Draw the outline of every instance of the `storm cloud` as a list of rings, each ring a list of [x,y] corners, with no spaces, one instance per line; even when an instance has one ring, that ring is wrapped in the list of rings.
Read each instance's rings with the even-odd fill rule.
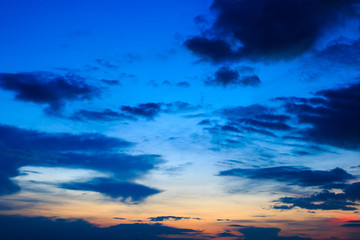
[[[354,0],[348,0],[344,1],[340,0],[329,1],[319,0],[310,1],[302,0],[298,1],[276,0],[237,0],[233,1],[225,0],[215,0],[211,7],[216,16],[213,25],[201,34],[185,41],[185,46],[197,55],[216,62],[229,61],[246,58],[254,60],[271,59],[273,60],[293,58],[302,54],[311,49],[314,45],[328,30],[345,22],[349,19],[356,17],[356,7],[353,5],[360,1]]]
[[[349,84],[349,85],[331,89],[323,90],[316,92],[314,97],[310,98],[276,98],[280,101],[282,101],[287,112],[293,115],[300,124],[310,124],[310,127],[301,129],[299,131],[300,135],[304,140],[319,143],[326,144],[338,147],[350,149],[356,149],[360,148],[360,82]]]

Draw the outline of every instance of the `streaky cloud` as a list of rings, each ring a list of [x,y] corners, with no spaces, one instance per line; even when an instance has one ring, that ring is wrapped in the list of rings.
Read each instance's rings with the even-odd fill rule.
[[[112,179],[100,178],[96,178],[92,180],[87,182],[76,182],[64,183],[58,186],[61,188],[72,190],[89,191],[94,191],[103,194],[112,198],[121,198],[123,203],[129,202],[134,203],[143,201],[146,198],[152,195],[160,193],[162,191],[139,184],[125,181],[117,181]]]
[[[309,98],[278,98],[276,99],[284,103],[284,107],[287,112],[295,117],[299,123],[310,124],[310,127],[303,129],[299,129],[300,136],[306,141],[310,141],[348,149],[360,149],[360,143],[360,82],[355,83],[340,87],[331,89],[322,90],[315,93],[315,97]]]
[[[162,113],[172,114],[197,110],[202,107],[200,106],[193,105],[186,102],[178,101],[168,103],[147,103],[139,104],[135,106],[121,106],[120,110],[116,111],[109,109],[105,109],[100,111],[96,111],[84,109],[76,111],[69,117],[69,119],[79,121],[84,121],[88,120],[97,121],[136,121],[140,119],[153,120]]]
[[[65,183],[66,188],[82,190],[96,191],[112,197],[122,197],[125,199],[131,199],[138,202],[142,201],[147,197],[160,192],[159,190],[138,184],[132,182],[133,180],[145,174],[152,169],[158,164],[162,162],[159,155],[137,155],[135,156],[122,153],[118,151],[131,146],[134,144],[121,139],[109,137],[99,134],[87,134],[49,133],[23,129],[5,125],[0,125],[0,155],[1,159],[0,164],[0,195],[5,195],[15,193],[21,190],[10,178],[14,177],[19,175],[19,168],[27,165],[38,166],[51,166],[49,167],[65,166],[69,168],[78,168],[89,169],[106,172],[113,176],[108,179],[94,179],[87,182],[75,183]],[[109,189],[110,185],[113,189]]]
[[[312,170],[302,167],[283,166],[279,167],[262,168],[252,169],[245,169],[237,168],[219,172],[219,176],[231,176],[244,177],[254,179],[273,180],[288,183],[293,185],[308,186],[322,186],[328,184],[336,183],[340,183],[344,182],[348,180],[355,179],[355,176],[352,175],[340,168],[336,168],[329,171],[317,170]]]

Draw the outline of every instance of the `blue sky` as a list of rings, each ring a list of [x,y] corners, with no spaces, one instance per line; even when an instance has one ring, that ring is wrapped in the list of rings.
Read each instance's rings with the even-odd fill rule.
[[[3,239],[23,239],[25,235],[38,239],[48,239],[50,235],[60,231],[63,237],[71,239],[90,231],[89,239],[169,239],[231,239],[252,240],[333,239],[356,240],[359,233],[359,214],[360,84],[359,79],[360,47],[359,0],[337,1],[312,0],[288,1],[284,0],[112,1],[51,1],[3,0],[0,5],[0,222],[10,226],[0,232]],[[30,230],[45,225],[41,233]]]

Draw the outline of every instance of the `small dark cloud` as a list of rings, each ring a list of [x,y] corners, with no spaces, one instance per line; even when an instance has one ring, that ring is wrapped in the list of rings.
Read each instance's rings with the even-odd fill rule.
[[[201,121],[197,124],[200,125],[209,125],[213,122],[209,119],[206,119]]]
[[[342,189],[343,193],[336,193],[325,190],[321,192],[312,195],[308,197],[285,197],[281,198],[277,201],[280,205],[275,205],[274,209],[279,209],[288,210],[292,209],[296,207],[302,208],[310,210],[337,210],[350,211],[357,210],[358,203],[356,202],[360,201],[360,182],[355,182],[357,183],[348,184]],[[282,206],[281,204],[286,204]]]
[[[328,184],[340,182],[344,182],[351,179],[356,178],[339,167],[329,171],[316,170],[312,170],[305,168],[286,166],[280,167],[262,168],[254,169],[245,169],[237,168],[220,172],[218,176],[231,176],[244,177],[254,179],[273,180],[281,182],[285,182],[292,185],[309,186],[322,186]]]
[[[180,81],[182,82],[179,82],[176,84],[178,87],[187,88],[191,86],[190,83],[189,83],[185,81]]]
[[[126,220],[126,218],[116,217],[112,218],[114,219],[121,220]]]
[[[152,195],[160,193],[162,191],[142,185],[130,182],[122,181],[117,181],[112,179],[100,178],[96,178],[88,182],[75,182],[65,183],[58,186],[61,188],[73,190],[88,191],[94,191],[103,194],[112,198],[121,198],[123,202],[131,202],[129,203],[140,202],[146,198]]]
[[[245,75],[236,70],[234,70],[227,66],[223,66],[217,70],[214,75],[214,77],[212,77],[205,81],[206,86],[207,85],[230,86],[259,86],[261,82],[261,81],[257,75],[253,74],[249,75]]]
[[[239,133],[243,131],[240,131],[237,127],[227,124],[225,125],[221,126],[221,130],[224,131],[234,132]]]
[[[350,167],[353,169],[360,168],[360,165],[357,165],[355,166]]]
[[[360,228],[360,220],[354,220],[350,221],[348,221],[344,224],[340,226],[344,227],[357,228]]]
[[[159,216],[157,217],[151,217],[147,218],[151,221],[157,221],[155,222],[162,221],[172,220],[177,221],[185,219],[187,220],[192,218],[188,217],[184,217],[170,216]]]
[[[165,226],[158,223],[154,224],[135,223],[131,224],[121,224],[109,227],[101,228],[91,224],[85,220],[79,219],[60,219],[40,217],[5,216],[4,216],[0,216],[0,236],[7,240],[29,239],[48,240],[46,239],[61,240],[65,239],[72,240],[82,239],[95,240],[100,240],[104,239],[111,240],[116,240],[120,239],[125,240],[163,240],[168,239],[181,240],[194,234],[200,233],[201,232],[191,229],[184,229]],[[166,235],[177,235],[181,238],[166,237]]]
[[[109,85],[120,85],[120,82],[117,80],[112,80],[102,79],[101,81]]]
[[[121,111],[131,115],[143,117],[148,119],[152,119],[161,112],[161,104],[157,103],[147,103],[145,104],[140,104],[134,107],[128,106],[123,106],[121,107]]]
[[[167,86],[171,86],[172,84],[170,81],[166,80],[162,82],[162,85]]]
[[[238,227],[236,228],[241,227],[246,227],[246,226],[238,224],[232,224],[227,226],[232,227]]]
[[[229,219],[218,219],[215,221],[221,222],[226,221],[227,222],[232,220]]]
[[[244,227],[238,230],[239,232],[243,234],[243,240],[260,240],[258,239],[265,240],[311,240],[311,238],[305,238],[297,236],[291,236],[287,237],[279,236],[280,231],[282,230],[279,228],[267,228],[255,227],[249,226],[251,227]]]
[[[6,90],[15,92],[15,96],[17,100],[32,102],[38,104],[43,104],[48,105],[47,113],[56,113],[64,106],[66,102],[78,100],[76,101],[88,100],[99,96],[100,92],[99,88],[87,84],[83,78],[73,75],[67,75],[63,76],[48,72],[31,72],[29,73],[0,73],[0,87]]]
[[[311,2],[303,0],[298,1],[276,0],[243,0],[239,1],[215,0],[211,7],[216,14],[216,18],[213,24],[210,28],[203,31],[201,35],[186,40],[184,44],[191,51],[207,59],[218,62],[223,61],[229,61],[246,58],[254,60],[265,59],[270,59],[275,60],[292,58],[300,55],[311,49],[317,41],[331,28],[339,25],[356,16],[356,7],[353,5],[359,2],[355,0],[343,1],[339,0],[331,1],[316,0]]]
[[[226,232],[219,233],[215,236],[219,237],[238,237],[238,235],[235,235],[229,232],[225,231]]]

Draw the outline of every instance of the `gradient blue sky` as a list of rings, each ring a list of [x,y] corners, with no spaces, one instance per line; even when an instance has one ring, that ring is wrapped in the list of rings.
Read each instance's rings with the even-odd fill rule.
[[[76,239],[86,233],[88,239],[203,239],[280,240],[325,239],[359,240],[360,166],[360,83],[359,79],[360,47],[359,0],[301,0],[297,1],[275,0],[120,1],[76,0],[71,1],[1,0],[0,8],[0,221],[6,228],[0,230],[1,239]]]

